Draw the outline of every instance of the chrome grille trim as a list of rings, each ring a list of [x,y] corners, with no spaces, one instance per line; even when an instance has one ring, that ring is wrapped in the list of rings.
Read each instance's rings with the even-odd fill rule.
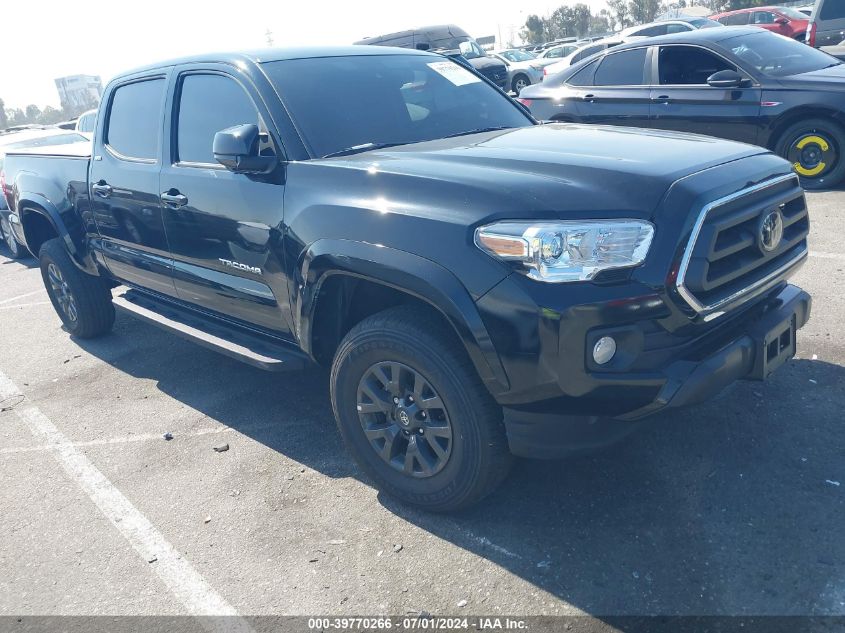
[[[724,314],[727,310],[753,298],[766,290],[768,284],[804,260],[808,253],[806,247],[796,256],[789,260],[776,270],[747,286],[711,304],[702,304],[684,284],[691,259],[699,236],[709,214],[712,210],[741,198],[793,179],[796,185],[800,184],[795,174],[789,174],[772,179],[744,189],[709,203],[703,207],[697,218],[684,252],[679,268],[675,285],[679,294],[689,306],[708,322]]]

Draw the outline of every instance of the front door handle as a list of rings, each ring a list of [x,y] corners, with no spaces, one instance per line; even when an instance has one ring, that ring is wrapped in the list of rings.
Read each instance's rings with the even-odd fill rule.
[[[661,95],[652,100],[659,102],[663,105],[669,105],[671,101],[671,100],[670,96],[666,95]]]
[[[112,187],[104,181],[102,180],[92,185],[92,189],[95,194],[96,195],[103,198],[107,198],[111,195],[113,191]]]
[[[160,198],[165,205],[176,208],[184,206],[188,203],[188,198],[177,190],[171,189],[161,193]]]
[[[588,94],[581,96],[584,101],[592,102],[591,103],[596,101],[595,96],[594,94]]]

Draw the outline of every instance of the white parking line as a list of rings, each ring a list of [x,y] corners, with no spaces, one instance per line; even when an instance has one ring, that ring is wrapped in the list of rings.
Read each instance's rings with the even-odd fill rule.
[[[0,306],[0,310],[10,310],[29,307],[36,306],[44,305],[48,305],[52,302],[48,301],[44,301],[40,302],[36,302],[19,304],[10,305],[6,306]]]
[[[0,305],[13,302],[18,300],[24,298],[45,292],[45,288],[41,288],[38,290],[34,291],[3,300],[0,300]]]
[[[208,631],[252,633],[251,627],[223,597],[219,595],[193,567],[165,538],[155,527],[107,478],[83,453],[79,451],[36,406],[13,409],[18,417],[28,425],[32,434],[50,446],[52,454],[67,473],[84,491],[106,517],[150,566],[191,615],[200,616],[230,616],[225,618],[203,617],[199,621]],[[0,401],[23,392],[0,370]]]
[[[74,442],[69,442],[70,446],[79,448],[150,441],[163,441],[163,434],[139,434],[127,436]],[[236,430],[241,433],[268,429],[278,425],[271,423],[245,425],[235,429],[231,427],[217,427],[187,431],[178,433],[178,438],[190,437],[191,438],[231,432]],[[40,444],[33,446],[28,446],[4,448],[0,448],[0,455],[55,450],[55,444]]]
[[[830,259],[845,260],[845,254],[833,253],[813,251],[810,251],[809,254],[812,257]]]

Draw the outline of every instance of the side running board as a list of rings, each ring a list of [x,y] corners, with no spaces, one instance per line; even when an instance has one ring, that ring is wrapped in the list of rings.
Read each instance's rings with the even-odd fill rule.
[[[226,324],[214,318],[134,290],[128,290],[113,298],[115,308],[200,345],[262,369],[276,372],[302,370],[312,363],[311,359],[297,348],[233,325]]]

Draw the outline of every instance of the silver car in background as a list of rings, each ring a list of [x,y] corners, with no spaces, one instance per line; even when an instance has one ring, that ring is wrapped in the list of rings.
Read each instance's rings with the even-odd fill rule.
[[[491,53],[493,57],[503,62],[508,70],[508,88],[518,95],[521,90],[527,86],[541,82],[543,78],[543,65],[533,53],[518,49],[508,49]]]

